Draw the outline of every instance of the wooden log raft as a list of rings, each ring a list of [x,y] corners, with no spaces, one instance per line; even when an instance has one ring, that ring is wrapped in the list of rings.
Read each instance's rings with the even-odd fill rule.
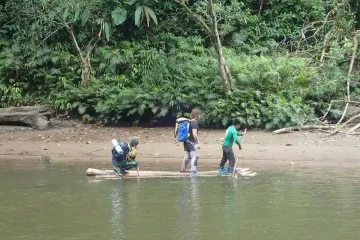
[[[172,171],[140,171],[140,176],[141,178],[148,177],[146,178],[173,177],[188,177],[190,173],[183,173]],[[87,176],[91,176],[99,178],[112,179],[112,178],[116,179],[118,177],[114,174],[113,170],[105,170],[90,168],[88,168],[86,172]],[[248,168],[237,168],[237,171],[236,171],[239,176],[256,176],[257,174],[258,173],[252,171]],[[198,171],[198,176],[203,177],[201,176],[207,177],[214,176],[218,176],[218,171],[200,171],[199,173]],[[132,178],[137,177],[137,172],[133,170],[132,171],[128,171],[130,172],[123,177],[125,178]]]
[[[48,128],[49,121],[52,113],[51,109],[48,106],[41,105],[37,106],[14,107],[4,108],[0,108],[0,124],[8,124],[21,123],[36,129],[44,130]]]

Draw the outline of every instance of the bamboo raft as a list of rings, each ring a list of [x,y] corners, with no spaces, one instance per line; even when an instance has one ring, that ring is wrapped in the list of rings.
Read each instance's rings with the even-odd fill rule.
[[[140,176],[137,176],[137,170],[128,171],[128,174],[122,176],[122,178],[164,178],[185,177],[189,177],[189,172],[184,173],[172,171],[139,171]],[[97,178],[108,179],[120,179],[112,170],[105,170],[92,168],[88,168],[85,175]],[[235,173],[239,176],[248,177],[255,176],[258,174],[252,171],[248,168],[237,168]],[[199,177],[206,177],[225,176],[223,175],[218,175],[218,171],[201,171],[196,175]]]

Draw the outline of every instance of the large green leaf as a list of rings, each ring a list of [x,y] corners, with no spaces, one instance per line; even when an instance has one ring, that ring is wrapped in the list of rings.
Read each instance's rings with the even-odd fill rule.
[[[74,22],[76,22],[79,16],[81,9],[79,8],[75,13],[75,15],[73,21]]]
[[[110,26],[108,22],[105,22],[104,25],[105,35],[108,41],[109,41],[110,37]]]
[[[135,12],[135,25],[139,27],[140,25],[141,20],[141,16],[143,12],[143,8],[142,6],[138,6]]]
[[[152,19],[155,23],[155,24],[159,24],[158,23],[156,15],[152,9],[148,7],[146,7],[147,9],[147,11]]]
[[[115,25],[119,25],[123,23],[126,20],[127,16],[127,11],[125,9],[118,7],[112,11],[111,14],[113,21]]]
[[[128,4],[131,5],[132,5],[139,0],[128,0]]]
[[[88,20],[90,16],[90,12],[91,13],[89,9],[90,8],[86,8],[82,16],[82,23],[83,27]]]
[[[69,10],[67,7],[64,13],[63,14],[63,18],[65,22],[66,20],[69,15]]]

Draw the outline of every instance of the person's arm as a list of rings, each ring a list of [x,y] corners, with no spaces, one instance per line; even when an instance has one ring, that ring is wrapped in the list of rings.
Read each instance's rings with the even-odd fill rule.
[[[196,129],[193,129],[192,132],[194,139],[198,149],[200,149],[200,144],[198,136],[197,131]]]
[[[234,129],[233,136],[234,142],[238,145],[239,149],[242,149],[240,142],[238,138],[238,132],[235,130]]]
[[[193,129],[192,132],[194,139],[196,144],[199,144],[199,141],[197,129]]]
[[[137,175],[140,176],[139,171],[139,166],[136,167],[137,171]]]
[[[238,131],[237,136],[243,136],[245,134],[241,132],[239,132]]]
[[[198,148],[200,148],[200,144],[198,136],[198,130],[199,128],[198,123],[197,121],[193,121],[192,123],[191,121],[192,127],[192,134],[194,138],[195,142],[198,146]]]

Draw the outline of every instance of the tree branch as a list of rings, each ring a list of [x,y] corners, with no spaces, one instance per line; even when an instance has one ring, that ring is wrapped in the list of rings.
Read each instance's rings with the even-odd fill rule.
[[[347,110],[349,106],[349,103],[346,103],[343,113],[341,117],[337,123],[338,124],[340,124],[344,118],[346,114]]]
[[[217,50],[219,55],[222,55],[222,50],[221,51],[222,46],[219,35],[217,24],[217,19],[214,8],[212,0],[208,0],[209,10],[212,22],[212,25],[213,29],[212,30],[214,41],[217,44],[218,48]],[[220,50],[221,52],[219,52]]]
[[[335,7],[335,8],[329,11],[325,17],[323,21],[317,21],[310,23],[308,26],[304,26],[301,30],[301,36],[298,42],[297,47],[295,52],[297,53],[299,49],[302,42],[307,42],[307,40],[311,38],[315,38],[317,40],[315,36],[320,32],[320,30],[324,28],[327,23],[332,22],[333,22],[333,20],[329,20],[330,15],[335,11],[338,10],[338,7]],[[306,33],[311,30],[314,30],[314,28],[316,29],[314,33],[310,36],[308,37],[306,37]],[[314,26],[319,23],[322,23],[322,25],[316,28]],[[325,38],[324,44],[326,44],[326,35]],[[323,60],[323,55],[325,54],[323,51],[322,58]],[[332,31],[330,30],[328,33],[329,33]]]
[[[331,100],[328,108],[326,112],[323,116],[318,119],[321,120],[325,119],[325,118],[328,114],[329,113],[333,103],[338,102],[344,102],[344,100]]]
[[[78,52],[80,59],[82,63],[83,64],[87,63],[83,56],[81,49],[78,44],[77,40],[75,36],[72,28],[62,17],[58,12],[57,17],[60,22],[59,24],[60,24],[66,28],[70,35],[72,41],[75,47]]]
[[[360,123],[359,123],[356,125],[347,132],[345,133],[348,134],[353,134],[359,127],[360,129]]]
[[[94,48],[97,44],[97,42],[101,39],[101,35],[103,28],[103,22],[100,26],[100,30],[97,36],[97,37],[92,38],[89,43],[89,45],[88,43],[89,49],[87,53],[86,58],[90,58],[89,57]],[[95,42],[91,47],[91,45],[92,41],[96,38],[97,38]]]
[[[73,31],[71,27],[68,24],[66,27],[70,35],[72,40],[75,47],[78,52],[80,59],[83,62],[81,63],[85,63],[86,62],[82,54],[82,52],[79,46]]]
[[[212,35],[212,32],[210,28],[206,23],[204,19],[199,15],[195,13],[186,5],[184,1],[178,0],[172,0],[176,3],[183,7],[188,14],[195,20],[200,23],[202,27],[203,27],[205,31],[207,31],[210,36]]]
[[[61,29],[65,27],[65,26],[62,25],[62,26],[58,28],[54,31],[51,33],[41,41],[38,45],[39,46],[44,42],[50,37],[54,34]]]
[[[323,62],[326,52],[327,41],[329,36],[331,32],[330,30],[325,36],[324,42],[323,44],[323,48],[320,60],[320,62]]]
[[[349,69],[348,74],[350,75],[352,72],[354,63],[356,56],[356,54],[358,46],[357,34],[358,30],[356,31],[355,31],[353,39],[354,45],[354,47],[353,52]],[[350,80],[348,76],[347,85],[347,101],[350,101]]]
[[[337,129],[329,134],[329,135],[333,135],[337,133],[338,132],[343,128],[349,123],[355,119],[360,117],[360,114],[358,114],[354,116],[347,121]]]
[[[263,7],[264,0],[260,0],[260,5],[258,15],[260,15]]]
[[[349,102],[351,101],[350,90],[350,75],[352,72],[355,59],[357,51],[358,45],[357,36],[357,32],[359,31],[355,31],[353,39],[354,45],[352,56],[349,68],[347,80],[347,88],[346,86],[347,92],[347,101]],[[345,116],[349,105],[349,103],[347,103],[343,112],[341,119],[339,120],[337,124],[340,124]]]

